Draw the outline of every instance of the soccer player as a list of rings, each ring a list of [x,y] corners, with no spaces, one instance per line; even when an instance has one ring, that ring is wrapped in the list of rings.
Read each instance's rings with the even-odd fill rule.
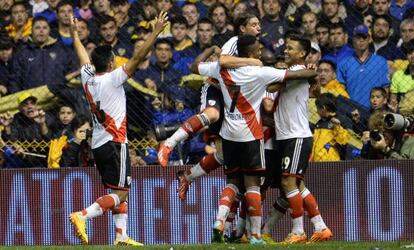
[[[227,185],[222,192],[219,209],[213,229],[213,239],[223,237],[224,223],[230,210],[231,205],[239,194],[240,190],[245,188],[244,197],[251,226],[250,233],[250,244],[263,244],[260,231],[261,223],[261,210],[260,177],[265,169],[264,163],[263,130],[261,122],[260,107],[267,85],[276,82],[282,82],[286,79],[305,79],[317,76],[314,70],[304,70],[292,72],[284,70],[278,70],[271,67],[249,66],[233,69],[222,68],[218,62],[194,64],[190,66],[191,72],[218,79],[223,96],[225,106],[224,119],[220,132],[222,139],[223,154],[227,179]],[[247,35],[238,38],[237,47],[240,57],[259,59],[261,54],[260,45],[255,36]]]
[[[111,189],[111,193],[100,197],[90,206],[78,212],[71,213],[70,220],[75,228],[77,237],[81,240],[83,244],[88,244],[88,237],[86,233],[86,221],[101,215],[111,209],[114,218],[116,235],[115,245],[123,245],[138,246],[143,245],[128,237],[126,232],[127,226],[127,214],[128,210],[127,201],[131,179],[131,173],[126,134],[126,102],[125,93],[122,85],[136,70],[138,65],[145,57],[152,47],[157,37],[167,25],[167,14],[161,12],[156,19],[153,31],[145,42],[126,64],[121,67],[114,69],[114,54],[111,46],[106,45],[95,48],[91,55],[92,66],[87,52],[79,38],[77,30],[77,20],[71,17],[71,29],[75,50],[79,58],[81,66],[81,78],[83,87],[92,112],[93,123],[92,148],[97,167],[105,187]]]
[[[307,105],[309,97],[309,82],[305,80],[298,80],[294,81],[287,81],[285,87],[279,93],[279,101],[274,114],[276,137],[276,147],[278,151],[278,161],[282,163],[282,177],[281,184],[283,192],[285,193],[289,204],[293,225],[292,231],[283,242],[287,244],[305,242],[307,238],[304,232],[303,223],[303,218],[304,208],[306,209],[315,229],[310,241],[318,241],[327,240],[332,237],[332,232],[325,224],[320,214],[315,198],[305,186],[303,177],[308,166],[313,140],[311,131],[309,127]],[[308,39],[292,36],[287,42],[285,50],[285,61],[288,65],[290,70],[300,70],[305,68],[304,63],[306,57],[310,51],[311,45]]]
[[[170,137],[163,143],[160,146],[158,154],[158,159],[161,166],[166,167],[168,163],[168,159],[174,147],[180,142],[188,138],[193,136],[201,130],[220,120],[220,112],[222,104],[222,98],[219,90],[210,85],[210,79],[201,91],[206,94],[202,100],[206,101],[202,108],[200,113],[190,118]],[[221,52],[220,61],[224,56],[224,67],[232,68],[250,65],[262,65],[260,60],[253,58],[237,58],[237,40],[238,36],[234,36],[227,42],[223,46]],[[260,26],[260,22],[256,15],[248,14],[240,17],[236,22],[236,30],[238,30],[240,34],[246,34],[255,36],[259,35],[261,30]],[[208,159],[203,160],[200,162],[203,173],[207,173],[213,169],[218,167],[222,164],[215,159],[211,158],[213,156],[207,156]],[[210,162],[214,167],[204,166]],[[218,128],[213,128],[210,132],[215,132]],[[191,171],[195,173],[200,171]],[[221,128],[217,124],[216,127]]]

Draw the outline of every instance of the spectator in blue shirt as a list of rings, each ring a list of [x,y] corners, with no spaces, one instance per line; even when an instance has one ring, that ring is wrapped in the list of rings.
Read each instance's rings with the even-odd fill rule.
[[[413,2],[410,0],[393,0],[391,1],[390,10],[390,14],[397,19],[401,21],[403,18],[406,11],[411,8],[414,7],[414,2]]]
[[[350,47],[347,42],[348,42],[348,36],[344,27],[343,23],[336,23],[331,25],[329,29],[329,37],[331,49],[330,52],[323,57],[323,60],[328,60],[334,62],[335,64],[339,64],[343,59],[353,54],[354,52],[353,48]]]
[[[374,87],[382,87],[387,86],[391,83],[388,77],[388,68],[386,60],[382,57],[369,52],[369,42],[370,38],[368,28],[363,25],[359,25],[354,29],[352,41],[355,52],[352,56],[345,58],[339,65],[337,72],[337,77],[338,81],[344,84],[351,98],[366,107],[370,107],[369,96],[370,90]]]

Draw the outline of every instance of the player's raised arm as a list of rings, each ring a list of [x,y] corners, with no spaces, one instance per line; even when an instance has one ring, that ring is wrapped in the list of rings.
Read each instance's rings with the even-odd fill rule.
[[[78,57],[80,62],[80,66],[82,66],[85,64],[90,64],[90,61],[89,56],[85,48],[81,42],[79,37],[78,32],[77,26],[78,24],[77,19],[73,16],[70,17],[71,21],[70,30],[74,45],[75,51]]]
[[[126,72],[130,75],[134,73],[136,70],[139,64],[145,57],[152,48],[156,40],[158,35],[163,31],[167,24],[168,19],[167,14],[166,12],[161,12],[155,19],[155,23],[152,32],[148,38],[139,49],[139,50],[135,52],[130,60],[126,63],[125,68]]]
[[[190,71],[195,74],[199,74],[198,68],[198,64],[205,61],[212,55],[215,53],[218,54],[220,53],[220,48],[217,46],[213,46],[206,49],[199,55],[198,55],[194,61],[190,66]]]

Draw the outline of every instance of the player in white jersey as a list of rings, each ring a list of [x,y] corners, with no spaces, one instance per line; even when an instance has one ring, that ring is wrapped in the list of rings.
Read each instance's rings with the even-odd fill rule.
[[[178,192],[180,199],[184,200],[190,185],[191,181],[216,169],[222,165],[221,154],[221,143],[218,137],[218,132],[221,127],[222,115],[222,108],[223,104],[221,92],[216,88],[210,84],[206,84],[203,88],[202,103],[200,113],[190,118],[170,137],[166,141],[160,145],[159,151],[157,155],[161,166],[166,167],[168,163],[168,159],[173,149],[177,144],[186,139],[193,136],[204,128],[209,127],[208,133],[215,137],[215,143],[219,152],[215,154],[206,155],[200,162],[190,169],[178,173],[178,177],[180,182]],[[253,58],[237,58],[237,35],[228,41],[223,47],[220,58],[224,58],[225,67],[243,66],[250,65],[262,65],[260,60]],[[260,22],[256,15],[246,14],[237,19],[236,24],[236,29],[241,34],[246,34],[255,36],[259,35],[261,30],[260,26]]]
[[[309,97],[309,81],[301,80],[287,81],[285,87],[279,91],[279,98],[275,113],[276,146],[278,153],[278,159],[282,164],[282,175],[281,186],[288,200],[293,224],[292,232],[286,238],[283,242],[288,244],[306,242],[307,238],[304,232],[303,221],[304,208],[305,208],[314,226],[315,230],[310,241],[318,241],[327,240],[332,237],[332,233],[325,224],[319,212],[317,203],[314,197],[305,186],[303,178],[308,165],[313,142],[312,133],[309,127],[307,105]],[[310,41],[303,38],[292,36],[287,40],[285,52],[285,60],[289,67],[289,70],[300,70],[304,68],[305,59],[310,50]]]
[[[316,76],[316,72],[312,70],[304,70],[290,73],[286,70],[278,70],[271,67],[249,66],[233,69],[221,68],[218,62],[211,63],[202,63],[198,65],[191,65],[190,69],[195,73],[199,73],[219,80],[225,104],[225,116],[220,132],[223,142],[223,152],[228,184],[224,189],[221,196],[219,209],[214,228],[215,235],[223,234],[224,222],[229,212],[231,205],[238,194],[240,189],[245,187],[246,191],[244,195],[251,225],[251,244],[263,243],[260,236],[261,216],[260,176],[265,169],[264,162],[263,133],[260,109],[263,94],[270,83],[281,82],[287,79],[305,79]],[[240,36],[237,42],[239,56],[260,59],[260,45],[255,36]]]
[[[129,238],[126,232],[127,226],[127,201],[131,179],[130,161],[128,153],[126,129],[126,99],[123,84],[136,70],[138,65],[145,57],[152,47],[157,37],[167,24],[167,14],[162,11],[156,19],[153,31],[145,42],[126,64],[121,67],[114,69],[115,62],[112,47],[106,45],[95,48],[91,55],[92,66],[87,52],[79,38],[77,20],[71,17],[71,34],[74,40],[74,47],[81,63],[81,78],[83,87],[92,112],[93,123],[92,146],[95,162],[105,187],[111,189],[111,194],[102,196],[95,201],[92,205],[78,212],[71,213],[70,220],[75,227],[76,235],[84,244],[88,244],[88,238],[86,232],[86,221],[101,215],[110,209],[113,215],[116,232],[115,245],[123,245],[138,246],[143,245]]]

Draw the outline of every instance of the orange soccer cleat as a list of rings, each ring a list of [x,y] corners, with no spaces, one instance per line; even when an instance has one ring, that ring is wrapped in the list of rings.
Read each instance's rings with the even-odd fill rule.
[[[315,231],[311,237],[309,241],[310,242],[317,242],[330,240],[333,236],[333,235],[332,231],[328,228],[326,228],[324,229],[319,231]]]
[[[70,214],[70,222],[74,225],[75,229],[76,236],[79,238],[84,245],[88,244],[88,237],[86,233],[86,221],[84,220],[79,212],[75,212]]]
[[[157,156],[159,164],[164,168],[168,165],[169,157],[172,151],[172,148],[171,148],[163,143],[161,143],[159,148]]]
[[[178,171],[177,174],[177,180],[179,181],[179,185],[177,190],[179,198],[182,200],[185,200],[186,198],[187,193],[189,189],[191,182],[186,179],[185,175],[185,171]]]
[[[306,243],[307,239],[307,238],[305,233],[301,234],[297,234],[291,233],[280,243],[285,244],[291,244],[302,243]]]

